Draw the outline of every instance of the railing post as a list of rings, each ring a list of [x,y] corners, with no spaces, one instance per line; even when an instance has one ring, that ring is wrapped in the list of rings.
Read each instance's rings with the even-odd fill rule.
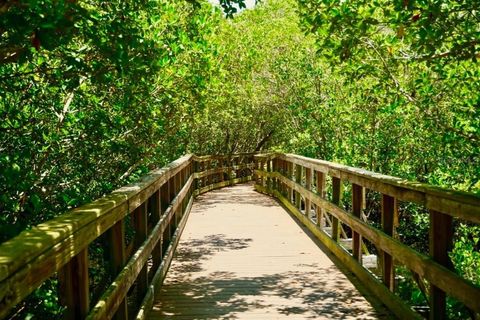
[[[352,184],[352,212],[355,217],[361,218],[361,213],[363,208],[364,196],[365,189],[361,186],[356,184]],[[355,259],[361,263],[362,263],[362,247],[361,243],[362,243],[361,235],[356,231],[352,230],[352,236],[353,240],[352,249],[352,254]]]
[[[89,286],[88,263],[88,246],[70,260],[58,273],[59,280],[60,298],[65,308],[64,319],[84,319],[87,315],[89,311]]]
[[[161,186],[160,190],[161,204],[161,210],[162,216],[170,205],[169,195],[170,193],[169,189],[170,185],[167,181]],[[162,237],[162,259],[170,243],[172,234],[170,233],[170,229],[169,225],[167,225],[164,230]]]
[[[135,235],[135,244],[134,246],[136,250],[143,244],[146,239],[148,234],[147,225],[147,203],[144,203],[135,209],[134,213],[135,217],[134,221]],[[138,288],[137,295],[137,302],[141,303],[147,291],[148,287],[148,266],[146,263],[141,270],[137,277],[136,282]]]
[[[118,275],[123,268],[126,262],[125,241],[125,225],[124,220],[120,220],[113,226],[107,231],[107,235],[110,261],[110,265],[111,273],[114,278]],[[124,297],[117,310],[115,314],[114,319],[119,320],[123,320],[128,319],[128,309],[126,297]]]
[[[285,175],[285,167],[284,160],[280,159],[277,158],[277,164],[276,171],[281,175]],[[285,186],[280,178],[277,178],[276,180],[277,188],[278,192],[284,196],[285,196]]]
[[[256,170],[259,170],[259,162],[257,157],[254,157],[253,159],[254,163],[253,174],[253,179],[256,185],[257,184],[258,186],[259,182],[259,176],[256,172]]]
[[[218,163],[218,168],[222,170],[221,171],[219,174],[220,178],[220,182],[223,182],[225,178],[224,173],[224,160],[221,156],[221,158],[219,158]]]
[[[175,197],[175,192],[174,177],[171,177],[168,181],[169,199],[168,203],[170,204],[171,202]]]
[[[276,173],[274,172],[278,171],[278,160],[275,158],[273,158],[272,161],[272,173]],[[278,186],[277,180],[276,178],[272,178],[272,193],[273,195],[273,190],[280,191],[276,189],[279,187]]]
[[[174,176],[174,180],[175,192],[174,198],[178,195],[179,191],[181,188],[181,171]],[[174,229],[172,233],[172,235],[175,231],[178,225],[179,225],[180,219],[179,215],[181,214],[179,210],[179,209],[176,210],[174,214],[175,220]]]
[[[334,177],[332,177],[332,203],[340,207],[341,205],[341,201],[343,193],[343,185],[340,178]],[[339,240],[339,230],[340,232],[339,224],[339,220],[336,216],[332,215],[332,238],[335,242]]]
[[[272,194],[272,179],[269,175],[267,178],[267,187],[268,193]],[[267,159],[267,172],[270,173],[272,172],[272,163],[271,159]]]
[[[316,177],[317,183],[317,193],[320,197],[325,198],[326,186],[326,180],[325,175],[323,172],[317,171]],[[322,227],[321,223],[323,218],[324,213],[324,209],[317,205],[316,207],[317,223],[318,227]]]
[[[395,237],[395,227],[398,216],[398,206],[397,202],[395,198],[388,195],[383,194],[381,203],[382,213],[381,218],[382,228],[385,233],[390,236]],[[385,252],[380,252],[380,255],[382,255],[382,276],[383,282],[387,287],[390,291],[394,291],[395,278],[393,258],[392,256]]]
[[[429,238],[430,254],[436,262],[448,268],[452,267],[448,254],[452,246],[453,231],[452,224],[452,216],[441,213],[436,211],[430,210],[430,234]],[[438,319],[442,320],[447,318],[446,311],[446,296],[445,292],[433,285],[431,285],[430,292],[430,319]]]
[[[289,162],[287,162],[287,175],[289,180],[293,180],[293,163]],[[294,194],[293,190],[292,188],[288,186],[288,198],[290,203],[293,203],[294,199],[293,200]]]
[[[300,165],[296,165],[295,170],[295,182],[300,185],[302,184],[302,166]],[[300,192],[295,191],[295,202],[296,206],[299,210],[301,213],[301,196]]]
[[[160,190],[158,190],[149,198],[149,211],[151,212],[152,222],[152,227],[153,229],[160,220],[161,216],[161,205]],[[156,269],[157,270],[161,263],[162,257],[162,251],[161,238],[156,245],[152,252],[152,257],[153,263],[152,268],[154,274]]]
[[[263,157],[260,161],[260,170],[263,171],[265,170],[265,161]],[[265,182],[265,177],[262,175],[260,178],[261,185],[262,187],[266,187]]]
[[[312,169],[307,167],[305,168],[306,182],[306,189],[310,191],[311,191],[312,179]],[[311,201],[309,197],[307,196],[305,196],[305,214],[310,220]]]
[[[229,183],[229,185],[233,185],[233,172],[234,160],[232,156],[230,155],[228,159],[228,168],[227,172]]]

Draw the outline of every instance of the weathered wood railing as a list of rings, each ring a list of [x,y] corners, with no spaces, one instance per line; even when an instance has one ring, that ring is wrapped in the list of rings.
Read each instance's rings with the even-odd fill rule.
[[[480,223],[480,200],[478,196],[442,189],[329,162],[288,154],[265,154],[256,156],[255,185],[257,190],[274,196],[294,215],[328,248],[369,288],[401,319],[410,319],[420,317],[394,293],[395,264],[403,265],[428,282],[430,287],[429,299],[431,319],[446,319],[446,295],[450,295],[460,301],[474,313],[476,318],[480,316],[480,288],[452,271],[448,253],[451,249],[453,235],[452,220],[456,218],[478,224]],[[407,201],[423,205],[429,210],[430,226],[430,255],[421,253],[400,242],[395,235],[398,201]],[[361,218],[362,212],[365,205],[365,192],[367,188],[381,193],[382,230],[376,228]],[[373,275],[362,263],[362,239],[367,239],[379,250],[380,276]],[[351,254],[339,241],[341,224],[349,225],[352,235]],[[351,212],[347,212],[341,205],[342,189],[345,182],[350,183],[352,197]],[[328,213],[331,217],[331,229],[327,231],[324,225],[324,216]],[[330,184],[331,202],[325,195],[327,176]]]
[[[253,154],[199,156],[187,155],[148,175],[139,182],[119,189],[107,196],[35,227],[0,245],[0,319],[7,317],[20,302],[49,278],[57,278],[59,283],[58,294],[65,308],[64,319],[126,319],[133,317],[143,320],[153,301],[154,291],[163,280],[191,208],[194,196],[213,189],[251,180],[254,162]],[[109,269],[113,280],[96,301],[91,301],[91,282],[89,278],[89,244],[100,239],[107,249]],[[126,232],[134,234],[128,246]]]

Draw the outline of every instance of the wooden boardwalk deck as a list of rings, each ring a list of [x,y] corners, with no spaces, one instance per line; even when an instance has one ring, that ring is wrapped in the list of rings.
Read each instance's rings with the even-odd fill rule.
[[[331,255],[282,208],[273,199],[255,192],[252,185],[240,185],[210,192],[197,198],[182,236],[174,259],[163,286],[156,294],[153,308],[148,317],[152,319],[361,319],[391,319],[391,314],[358,284],[350,273],[342,268]]]

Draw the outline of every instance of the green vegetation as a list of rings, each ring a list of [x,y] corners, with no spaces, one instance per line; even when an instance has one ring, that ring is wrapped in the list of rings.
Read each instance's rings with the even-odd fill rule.
[[[224,12],[203,0],[175,1],[171,0],[129,1],[5,1],[0,7],[0,241],[7,240],[21,231],[104,194],[188,152],[204,154],[268,150],[279,150],[342,163],[404,178],[476,193],[480,193],[480,45],[480,14],[476,1],[392,1],[263,0],[256,8],[233,15],[244,1],[220,0]],[[480,285],[480,228],[456,220],[454,248],[451,255],[456,271]],[[402,205],[399,230],[401,240],[418,249],[426,250],[428,217],[423,208]],[[420,291],[411,279],[400,285],[400,295],[415,305],[426,302]],[[46,313],[55,313],[56,299],[49,288],[34,294]],[[468,313],[452,301],[451,316],[466,317]],[[403,277],[409,270],[399,270]]]

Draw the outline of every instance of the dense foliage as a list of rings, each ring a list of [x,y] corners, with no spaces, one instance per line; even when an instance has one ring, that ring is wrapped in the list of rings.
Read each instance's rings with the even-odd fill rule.
[[[220,0],[221,10],[202,0],[108,1],[6,1],[0,5],[0,186],[0,243],[23,230],[100,196],[185,153],[228,153],[269,149],[296,153],[338,162],[383,173],[480,194],[480,80],[479,53],[480,15],[475,1],[385,1],[263,0],[255,8],[233,15],[245,6],[243,0]],[[457,272],[480,284],[480,228],[456,220],[456,240],[451,256]],[[428,216],[423,208],[401,204],[399,235],[402,241],[418,249],[426,250]],[[414,281],[406,281],[398,293],[414,305],[426,302]],[[49,290],[35,293],[47,305],[46,310],[56,310],[56,302],[44,296],[53,294]],[[465,311],[458,307],[451,314],[465,316]],[[403,276],[409,270],[398,270]]]
[[[198,98],[211,72],[211,49],[205,38],[220,18],[220,14],[213,14],[211,7],[200,8],[172,1],[154,1],[145,3],[136,1],[82,2],[52,2],[47,8],[43,4],[23,6],[14,3],[2,14],[0,23],[2,32],[0,50],[3,54],[3,62],[0,66],[0,113],[3,120],[0,124],[0,199],[0,241],[10,237],[26,227],[47,219],[69,208],[91,200],[121,184],[133,173],[152,164],[158,166],[186,152],[184,140],[185,120],[193,108],[199,108]]]

